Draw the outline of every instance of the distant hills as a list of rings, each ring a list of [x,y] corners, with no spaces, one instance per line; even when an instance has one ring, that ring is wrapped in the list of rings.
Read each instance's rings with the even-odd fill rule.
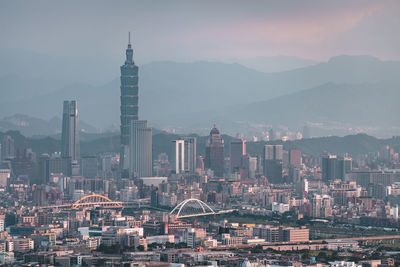
[[[350,84],[343,84],[329,83],[316,87],[269,100],[256,102],[238,107],[227,109],[232,116],[241,120],[251,117],[256,122],[260,122],[264,121],[266,115],[271,123],[276,124],[281,123],[300,126],[308,121],[321,122],[335,122],[354,125],[364,125],[388,127],[392,125],[400,126],[400,121],[396,114],[400,114],[400,106],[397,99],[400,99],[400,92],[398,84],[383,82],[378,83]]]
[[[317,61],[291,56],[278,56],[264,57],[261,56],[257,57],[242,59],[233,59],[229,61],[232,63],[237,63],[249,68],[263,72],[270,73],[287,71],[295,69],[300,68],[306,67],[314,65],[318,63]]]
[[[16,130],[27,136],[40,135],[56,135],[61,133],[62,121],[60,117],[54,117],[49,120],[40,119],[25,115],[19,114],[14,114],[16,115],[5,117],[0,119],[0,131]],[[96,128],[82,121],[78,122],[79,127],[81,132],[95,133],[99,131]]]
[[[206,132],[215,121],[229,134],[247,131],[249,124],[275,127],[281,125],[295,129],[308,122],[324,134],[345,134],[357,132],[356,127],[359,131],[384,136],[398,134],[399,122],[394,114],[398,114],[398,107],[393,100],[399,97],[400,76],[398,73],[400,62],[392,61],[384,61],[368,56],[339,56],[325,62],[292,70],[274,73],[265,73],[248,68],[241,65],[212,62],[179,63],[175,62],[154,62],[140,67],[140,89],[139,110],[140,118],[148,119],[152,125],[159,128],[172,127],[185,132]],[[55,84],[43,83],[46,90],[40,90],[40,81],[22,82],[20,76],[6,79],[0,78],[0,87],[7,97],[0,99],[0,115],[9,116],[17,113],[24,114],[49,120],[55,116],[61,116],[62,101],[66,99],[78,99],[79,118],[101,130],[110,129],[118,130],[119,120],[120,91],[118,78],[101,86],[94,86],[83,83],[76,83],[60,88]],[[18,88],[18,94],[7,93],[10,88]],[[393,127],[389,134],[384,132],[386,127]],[[59,88],[50,90],[49,85]],[[32,90],[39,92],[33,94]]]
[[[141,111],[144,116],[161,123],[169,120],[177,114],[210,111],[217,113],[221,107],[246,104],[268,100],[304,90],[317,87],[327,83],[344,84],[367,84],[385,81],[400,85],[400,78],[397,73],[400,68],[400,62],[385,62],[369,56],[342,56],[333,58],[327,62],[299,69],[277,73],[263,73],[248,69],[238,64],[229,64],[202,62],[188,64],[184,63],[173,63],[163,62],[146,65],[142,68],[141,77]],[[264,123],[269,123],[267,113]],[[253,120],[250,115],[246,120]],[[287,112],[293,113],[291,109]],[[192,119],[196,121],[198,117]]]
[[[380,139],[363,134],[358,134],[341,137],[327,137],[315,138],[284,142],[280,141],[268,142],[247,142],[247,152],[253,156],[262,156],[262,149],[265,144],[283,144],[285,151],[294,148],[301,149],[304,154],[318,157],[324,153],[329,152],[329,153],[342,155],[347,153],[351,156],[378,151],[388,144],[398,152],[400,149],[400,137],[385,139]],[[0,141],[5,134],[10,135],[15,141],[16,149],[23,153],[25,148],[30,148],[39,155],[45,153],[50,153],[60,151],[61,145],[60,139],[52,137],[38,137],[32,138],[26,137],[17,131],[11,131],[4,133],[0,131]],[[81,141],[81,155],[95,155],[99,153],[110,152],[119,152],[119,136],[110,134],[83,134]],[[160,153],[166,153],[172,158],[172,141],[180,137],[179,135],[169,134],[165,132],[155,131],[153,138],[153,157],[155,160]],[[197,153],[204,156],[207,136],[201,136],[195,135],[197,138]],[[229,143],[232,137],[228,135],[222,135],[225,142],[225,156],[229,156]]]
[[[191,123],[195,117],[196,124],[206,124],[210,119],[225,128],[236,128],[251,127],[247,121],[251,121],[253,125],[263,125],[266,121],[271,125],[289,125],[298,129],[308,124],[313,128],[314,135],[325,136],[334,134],[345,135],[349,133],[366,132],[378,136],[387,136],[400,135],[400,121],[397,114],[400,114],[400,106],[397,101],[400,97],[400,87],[395,83],[381,82],[372,84],[340,84],[328,83],[320,86],[264,101],[260,101],[248,104],[231,106],[212,111],[193,114],[187,114],[175,117],[176,120],[194,127]]]

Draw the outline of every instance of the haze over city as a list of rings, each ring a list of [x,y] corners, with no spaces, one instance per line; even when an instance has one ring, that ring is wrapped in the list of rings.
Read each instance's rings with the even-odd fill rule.
[[[230,134],[244,133],[247,137],[256,136],[270,127],[277,127],[294,132],[299,131],[305,124],[315,127],[314,136],[353,134],[363,132],[376,136],[387,137],[400,133],[395,115],[399,106],[390,102],[398,97],[398,80],[400,34],[398,29],[400,8],[397,1],[339,1],[323,3],[313,1],[289,2],[251,1],[245,5],[240,1],[163,1],[149,2],[121,1],[113,3],[107,1],[63,2],[40,1],[36,2],[14,1],[1,3],[2,41],[0,45],[0,77],[3,90],[0,112],[2,118],[20,114],[48,120],[58,116],[58,104],[65,98],[76,98],[81,104],[81,120],[94,127],[97,132],[118,130],[118,67],[123,57],[120,52],[127,42],[127,33],[131,31],[136,64],[142,66],[140,82],[141,114],[152,121],[157,128],[184,133],[205,133],[210,123],[218,123]],[[328,109],[337,109],[337,114],[328,114],[323,105],[307,110],[289,99],[303,97],[313,102],[332,102]],[[308,88],[321,93],[312,99],[305,95]],[[259,102],[259,109],[236,106]],[[382,112],[376,102],[389,101],[386,109]],[[360,98],[352,98],[358,89],[367,92]],[[363,105],[369,106],[368,115],[360,111]],[[322,89],[328,87],[330,92],[337,92],[334,98]],[[373,93],[384,90],[376,99]],[[39,98],[46,101],[46,105],[40,104]],[[347,68],[356,72],[350,76]],[[366,121],[365,117],[373,117],[372,121]],[[299,115],[294,123],[294,112]],[[24,120],[20,118],[10,118],[15,121]],[[281,102],[280,96],[288,97]],[[94,92],[97,101],[92,101]],[[227,113],[241,116],[226,116]],[[34,134],[52,134],[46,132]]]
[[[392,0],[374,1],[261,1],[257,0],[185,1],[181,0],[147,1],[4,1],[0,0],[0,221],[0,266],[46,266],[239,267],[379,267],[400,266],[400,104],[400,2]]]

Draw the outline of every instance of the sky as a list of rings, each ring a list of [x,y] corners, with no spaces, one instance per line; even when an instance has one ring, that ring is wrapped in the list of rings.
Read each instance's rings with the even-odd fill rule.
[[[335,55],[369,54],[385,60],[400,60],[400,1],[385,0],[375,1],[363,0],[347,1],[266,1],[250,0],[246,1],[230,0],[213,1],[209,0],[195,1],[180,0],[118,1],[21,1],[0,1],[0,49],[16,49],[22,51],[32,51],[55,57],[88,58],[102,58],[120,61],[127,43],[128,32],[131,31],[136,61],[143,63],[162,60],[187,61],[198,60],[227,60],[233,58],[249,58],[261,56],[295,56],[308,59],[324,61]]]

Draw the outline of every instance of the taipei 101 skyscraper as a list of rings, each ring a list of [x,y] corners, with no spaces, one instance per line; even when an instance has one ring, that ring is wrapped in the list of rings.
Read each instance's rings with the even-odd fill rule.
[[[121,104],[120,109],[121,113],[120,117],[121,123],[120,129],[121,135],[120,144],[121,142],[120,155],[120,159],[121,177],[129,177],[129,154],[130,156],[129,148],[130,128],[130,124],[132,120],[138,120],[138,66],[136,66],[133,60],[133,51],[130,40],[130,32],[129,37],[128,47],[126,50],[126,60],[124,65],[120,67],[121,71]]]

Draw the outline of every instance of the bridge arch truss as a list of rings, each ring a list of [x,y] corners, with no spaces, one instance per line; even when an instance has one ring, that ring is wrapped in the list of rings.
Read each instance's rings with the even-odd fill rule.
[[[102,207],[122,207],[122,203],[110,200],[108,197],[102,195],[96,194],[91,194],[83,197],[78,200],[74,203],[73,203],[71,207],[72,209],[87,208],[99,206]]]
[[[185,200],[178,204],[170,213],[172,215],[176,215],[177,219],[182,218],[196,217],[199,216],[213,215],[217,214],[209,205],[202,201],[198,199],[192,198]]]

